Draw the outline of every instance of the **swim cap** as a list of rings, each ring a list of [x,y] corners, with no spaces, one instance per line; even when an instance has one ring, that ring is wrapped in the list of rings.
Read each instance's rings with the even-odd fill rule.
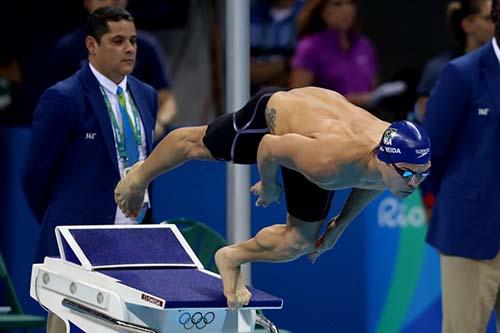
[[[393,123],[385,130],[377,151],[377,155],[378,159],[384,162],[389,163],[427,164],[430,160],[431,154],[431,147],[429,138],[423,127],[408,121],[398,121]]]

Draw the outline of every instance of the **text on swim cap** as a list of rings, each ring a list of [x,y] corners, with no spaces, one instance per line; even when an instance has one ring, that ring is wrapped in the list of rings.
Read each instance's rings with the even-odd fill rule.
[[[401,150],[399,148],[391,147],[384,147],[384,150],[388,153],[397,154],[401,154]]]
[[[419,155],[417,158],[421,158],[428,154],[430,152],[430,148],[425,148],[427,149],[417,149],[416,148],[415,153]]]

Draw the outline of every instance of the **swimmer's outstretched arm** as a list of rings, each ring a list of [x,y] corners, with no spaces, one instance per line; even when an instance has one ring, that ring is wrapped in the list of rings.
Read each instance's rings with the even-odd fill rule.
[[[310,253],[309,258],[313,264],[319,256],[324,252],[334,247],[334,246],[347,227],[366,206],[380,194],[384,191],[377,190],[370,190],[353,188],[342,210],[339,215],[331,220],[325,233],[317,240],[317,244],[315,250]]]
[[[378,190],[369,190],[365,189],[353,188],[342,210],[338,216],[336,220],[336,224],[340,224],[345,223],[349,224],[358,216],[365,207],[379,195],[384,191]]]
[[[257,152],[257,163],[259,171],[262,180],[253,186],[250,190],[259,197],[256,204],[266,206],[273,202],[279,201],[281,194],[281,186],[277,179],[277,172],[280,165],[296,171],[310,175],[314,175],[324,165],[321,160],[321,145],[317,139],[304,136],[297,134],[286,134],[282,136],[267,134],[262,139]]]

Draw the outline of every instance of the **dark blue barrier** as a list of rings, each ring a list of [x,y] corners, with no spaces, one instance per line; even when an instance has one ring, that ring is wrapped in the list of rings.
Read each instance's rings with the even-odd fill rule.
[[[0,153],[2,157],[0,165],[0,174],[4,180],[0,186],[0,210],[4,217],[0,227],[0,248],[9,271],[24,311],[31,314],[45,314],[38,304],[29,297],[29,289],[31,274],[31,267],[34,256],[39,235],[39,226],[27,206],[21,187],[20,181],[21,171],[24,164],[30,132],[27,128],[0,129]]]

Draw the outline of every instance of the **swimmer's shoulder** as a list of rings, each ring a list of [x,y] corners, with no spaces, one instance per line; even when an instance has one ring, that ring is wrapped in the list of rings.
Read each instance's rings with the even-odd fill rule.
[[[308,87],[294,88],[287,91],[283,91],[275,93],[271,98],[272,100],[277,101],[293,100],[306,99],[335,100],[340,100],[345,101],[346,99],[339,93],[335,91],[318,87],[312,86],[306,86]]]

